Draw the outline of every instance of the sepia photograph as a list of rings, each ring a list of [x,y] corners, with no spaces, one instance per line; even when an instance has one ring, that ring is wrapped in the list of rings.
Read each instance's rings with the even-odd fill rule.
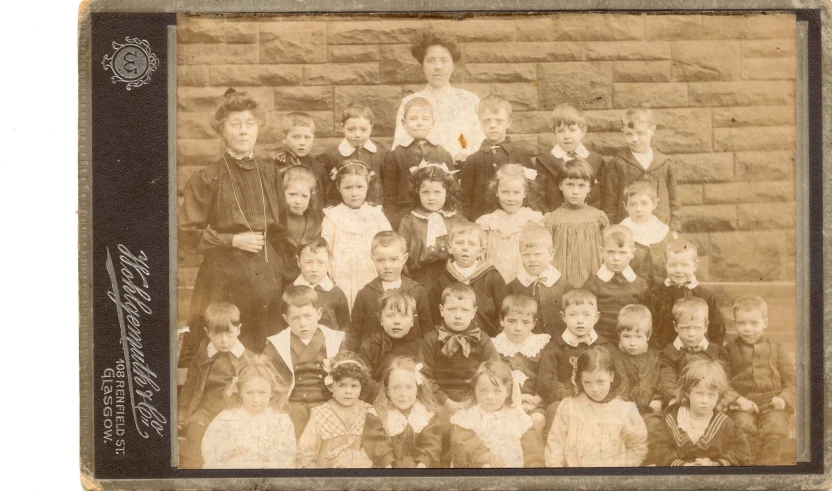
[[[584,12],[492,14],[177,14],[175,20],[175,57],[157,67],[147,54],[148,89],[164,69],[175,80],[171,174],[172,310],[170,431],[173,466],[178,469],[547,468],[796,466],[800,421],[809,410],[797,387],[809,377],[798,365],[798,346],[810,327],[798,323],[799,262],[799,140],[797,21],[794,12],[742,12]],[[117,78],[118,49],[110,66]]]

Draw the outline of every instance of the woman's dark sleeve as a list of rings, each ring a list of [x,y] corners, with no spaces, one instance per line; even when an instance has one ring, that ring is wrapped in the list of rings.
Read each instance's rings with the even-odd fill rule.
[[[179,212],[179,241],[189,253],[203,253],[215,249],[232,247],[232,233],[220,233],[210,228],[210,219],[213,211],[215,196],[219,180],[218,175],[212,175],[205,169],[199,169],[188,181],[184,190],[184,200]]]

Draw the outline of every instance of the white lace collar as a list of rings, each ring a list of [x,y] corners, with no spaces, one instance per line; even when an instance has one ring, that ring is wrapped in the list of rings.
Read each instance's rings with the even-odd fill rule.
[[[387,428],[389,437],[395,436],[403,432],[408,424],[409,424],[415,433],[420,433],[428,424],[435,414],[428,411],[422,403],[417,400],[411,409],[409,416],[405,417],[399,410],[394,408],[389,411],[387,418]]]
[[[244,346],[238,339],[235,344],[230,351],[235,357],[240,358],[246,350]],[[213,358],[219,352],[212,342],[209,342],[207,346],[207,354],[209,358]]]
[[[608,282],[614,277],[615,273],[611,270],[604,264],[602,264],[597,273],[597,275],[603,282]],[[637,276],[631,267],[627,266],[621,273],[628,282],[632,282],[636,280]]]
[[[338,150],[340,154],[344,157],[348,157],[352,155],[357,149],[350,144],[345,137],[338,146]],[[366,149],[371,153],[377,153],[377,146],[369,139],[363,144],[362,148]]]
[[[492,338],[492,342],[497,351],[502,355],[510,358],[519,353],[529,358],[534,358],[549,342],[552,337],[548,334],[532,334],[524,341],[518,345],[509,340],[505,333],[501,332],[496,337]]]
[[[669,277],[665,279],[664,285],[669,287],[672,286],[685,286],[690,289],[696,288],[700,284],[695,276],[696,275],[692,275],[690,280],[686,284],[682,285],[675,285]]]
[[[645,246],[648,246],[659,243],[666,238],[669,232],[669,226],[660,221],[657,217],[651,215],[647,222],[640,224],[634,222],[628,217],[621,221],[621,225],[625,226],[633,232],[634,236],[635,242]]]
[[[551,151],[551,153],[554,157],[559,159],[563,159],[567,161],[573,159],[567,158],[569,153],[564,150],[557,144],[556,144]],[[588,158],[590,154],[587,148],[581,143],[575,150],[575,154],[584,159]]]
[[[297,279],[293,283],[294,286],[309,286],[313,288],[320,287],[323,291],[327,292],[331,290],[335,286],[333,280],[327,274],[318,284],[314,285],[305,280],[305,278],[300,274]]]
[[[561,273],[551,264],[538,276],[534,276],[528,273],[523,267],[519,268],[517,275],[518,281],[525,287],[529,287],[533,282],[537,280],[545,286],[547,287],[551,287],[560,279]]]

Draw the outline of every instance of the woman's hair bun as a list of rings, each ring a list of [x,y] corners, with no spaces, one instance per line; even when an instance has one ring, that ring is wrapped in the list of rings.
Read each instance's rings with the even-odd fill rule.
[[[236,90],[233,88],[228,88],[225,92],[223,96],[223,97],[227,97],[231,95],[236,93]]]

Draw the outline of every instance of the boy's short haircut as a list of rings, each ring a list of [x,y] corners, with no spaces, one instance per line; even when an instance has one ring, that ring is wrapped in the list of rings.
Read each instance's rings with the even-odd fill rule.
[[[552,130],[554,130],[561,126],[566,126],[566,127],[575,125],[582,128],[586,127],[586,119],[582,110],[577,105],[567,103],[556,106],[550,116],[551,126]]]
[[[351,102],[344,110],[342,114],[342,124],[345,124],[349,119],[358,118],[365,118],[372,126],[374,123],[374,116],[373,111],[369,107]]]
[[[639,195],[645,195],[649,197],[653,203],[658,203],[658,194],[655,185],[648,181],[639,179],[632,182],[626,186],[623,192],[623,200],[626,204],[630,198]]]
[[[206,327],[209,333],[215,334],[216,333],[230,332],[232,326],[238,327],[240,324],[240,312],[237,306],[228,302],[215,302],[208,305],[204,312],[204,316]]]
[[[638,304],[629,304],[620,309],[617,319],[616,332],[620,334],[623,332],[644,332],[648,338],[652,335],[652,315],[650,311],[646,306]]]
[[[698,250],[695,244],[688,239],[684,238],[679,238],[671,241],[666,247],[666,253],[679,254],[687,252],[691,252],[694,259],[698,259]]]
[[[638,124],[644,124],[648,126],[654,126],[653,113],[649,108],[629,108],[622,119],[622,122],[625,128],[633,128]]]
[[[602,233],[602,244],[604,248],[609,244],[613,244],[617,247],[622,247],[635,248],[635,241],[633,232],[627,227],[619,224],[615,224],[605,228]]]
[[[519,314],[530,315],[536,319],[538,312],[538,307],[537,302],[532,296],[514,294],[506,296],[502,304],[500,312],[500,317],[501,319],[512,313]]]
[[[588,290],[581,288],[576,288],[564,294],[561,300],[561,306],[563,310],[573,305],[591,304],[597,308],[597,299],[594,293]]]
[[[393,231],[381,231],[374,236],[371,242],[371,255],[379,247],[399,246],[403,253],[407,253],[407,243],[403,236]]]
[[[282,130],[284,135],[286,135],[293,129],[297,127],[304,127],[311,128],[314,134],[315,128],[315,123],[313,118],[308,113],[302,112],[291,112],[284,116],[282,123]]]
[[[477,305],[476,294],[474,289],[468,285],[460,282],[455,282],[447,286],[442,293],[442,300],[441,305],[444,306],[448,298],[455,298],[462,301],[470,300],[472,303],[475,309]]]
[[[764,318],[768,319],[768,306],[764,299],[755,295],[743,295],[735,300],[732,310],[735,316],[736,316],[737,311],[749,312],[750,311],[759,311]]]
[[[397,312],[410,315],[415,317],[416,311],[416,302],[414,297],[402,289],[395,288],[395,289],[386,290],[379,300],[380,311],[382,311],[386,308],[390,308]]]
[[[293,285],[286,289],[282,297],[282,309],[284,314],[287,314],[289,307],[301,308],[310,305],[317,310],[319,307],[319,300],[317,292],[311,287],[304,285]]]
[[[308,249],[311,253],[316,253],[320,250],[324,250],[331,259],[332,252],[328,243],[324,238],[318,236],[310,237],[302,240],[298,248],[297,258],[299,258],[302,254],[304,250]]]
[[[430,102],[426,99],[421,97],[415,97],[406,103],[403,112],[403,118],[406,118],[408,113],[411,108],[416,107],[425,107],[430,109],[432,117],[433,115],[433,107]]]
[[[491,94],[479,102],[477,110],[478,116],[482,117],[485,111],[497,112],[502,109],[506,111],[507,114],[510,118],[512,114],[512,105],[508,100],[500,96]]]
[[[579,157],[563,164],[562,168],[557,180],[559,185],[564,179],[578,179],[587,181],[591,186],[594,180],[592,167],[587,161]]]
[[[523,228],[519,236],[519,247],[521,251],[526,248],[531,248],[539,246],[542,246],[548,249],[553,249],[554,247],[553,238],[551,232],[543,226],[535,224],[530,224]]]
[[[679,324],[681,318],[691,320],[689,319],[702,318],[707,326],[709,311],[707,301],[699,297],[691,296],[693,297],[683,297],[676,301],[672,308],[672,313],[675,323]]]
[[[453,242],[455,238],[461,235],[474,234],[479,237],[482,247],[485,247],[486,243],[486,238],[485,233],[481,227],[481,226],[473,222],[463,222],[454,226],[449,235],[449,243]]]

